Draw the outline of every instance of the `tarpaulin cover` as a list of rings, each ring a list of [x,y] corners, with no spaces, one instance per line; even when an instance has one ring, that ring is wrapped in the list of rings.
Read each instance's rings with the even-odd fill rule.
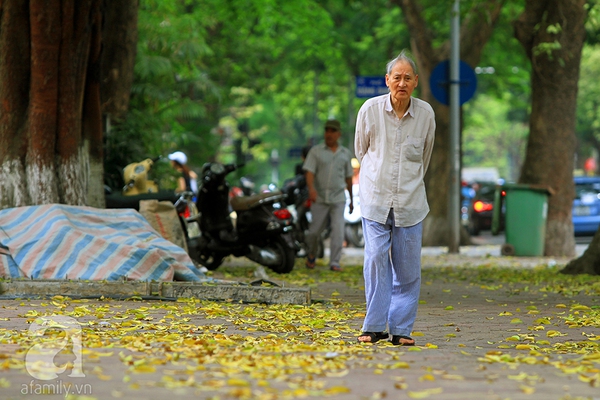
[[[106,280],[200,281],[206,276],[195,267],[192,261],[184,250],[161,237],[137,211],[130,209],[102,209],[52,204],[48,205],[12,208],[0,211],[0,277],[12,278]]]

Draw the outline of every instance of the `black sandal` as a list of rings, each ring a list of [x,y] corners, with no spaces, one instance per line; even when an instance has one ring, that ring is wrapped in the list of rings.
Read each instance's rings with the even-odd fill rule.
[[[414,346],[416,341],[412,338],[408,336],[400,335],[393,335],[391,341],[392,345],[409,346]],[[401,342],[401,339],[409,340],[413,342],[411,343],[405,343]]]
[[[363,336],[368,336],[370,339],[370,341],[362,341],[357,338],[357,340],[361,343],[375,343],[379,341],[380,340],[387,339],[390,335],[386,332],[364,332],[359,335],[359,338]]]

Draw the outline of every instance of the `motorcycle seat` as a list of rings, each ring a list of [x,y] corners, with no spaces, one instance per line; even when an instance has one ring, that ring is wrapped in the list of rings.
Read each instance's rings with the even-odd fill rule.
[[[234,211],[245,211],[263,204],[276,202],[283,200],[286,196],[278,191],[276,192],[270,192],[257,194],[249,196],[235,197],[231,199],[230,203]]]

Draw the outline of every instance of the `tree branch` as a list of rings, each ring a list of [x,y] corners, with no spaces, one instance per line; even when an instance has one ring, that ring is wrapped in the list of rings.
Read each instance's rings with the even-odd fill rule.
[[[513,26],[515,30],[515,36],[522,45],[529,59],[532,60],[533,43],[535,36],[535,27],[542,19],[542,15],[545,10],[545,2],[528,1],[526,4],[525,11],[520,15],[518,19],[513,22]]]
[[[433,36],[421,14],[421,8],[416,0],[392,0],[391,3],[400,7],[404,16],[411,35],[412,48],[418,65],[426,70],[431,71],[437,62],[439,57],[430,56],[436,54],[433,49]],[[426,54],[431,55],[424,57],[419,54]]]
[[[461,59],[468,63],[469,65],[474,66],[478,64],[481,58],[481,54],[485,45],[488,41],[500,16],[505,0],[496,0],[485,2],[476,2],[468,13],[461,25],[460,46]]]

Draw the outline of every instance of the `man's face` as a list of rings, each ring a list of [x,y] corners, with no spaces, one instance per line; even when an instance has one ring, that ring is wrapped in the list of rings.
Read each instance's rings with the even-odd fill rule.
[[[332,128],[327,128],[326,127],[324,136],[325,138],[325,144],[329,147],[335,146],[341,136],[341,132]]]
[[[390,74],[386,74],[386,84],[390,90],[392,98],[402,102],[407,101],[418,84],[418,75],[415,74],[410,64],[406,61],[400,60],[393,67]]]

